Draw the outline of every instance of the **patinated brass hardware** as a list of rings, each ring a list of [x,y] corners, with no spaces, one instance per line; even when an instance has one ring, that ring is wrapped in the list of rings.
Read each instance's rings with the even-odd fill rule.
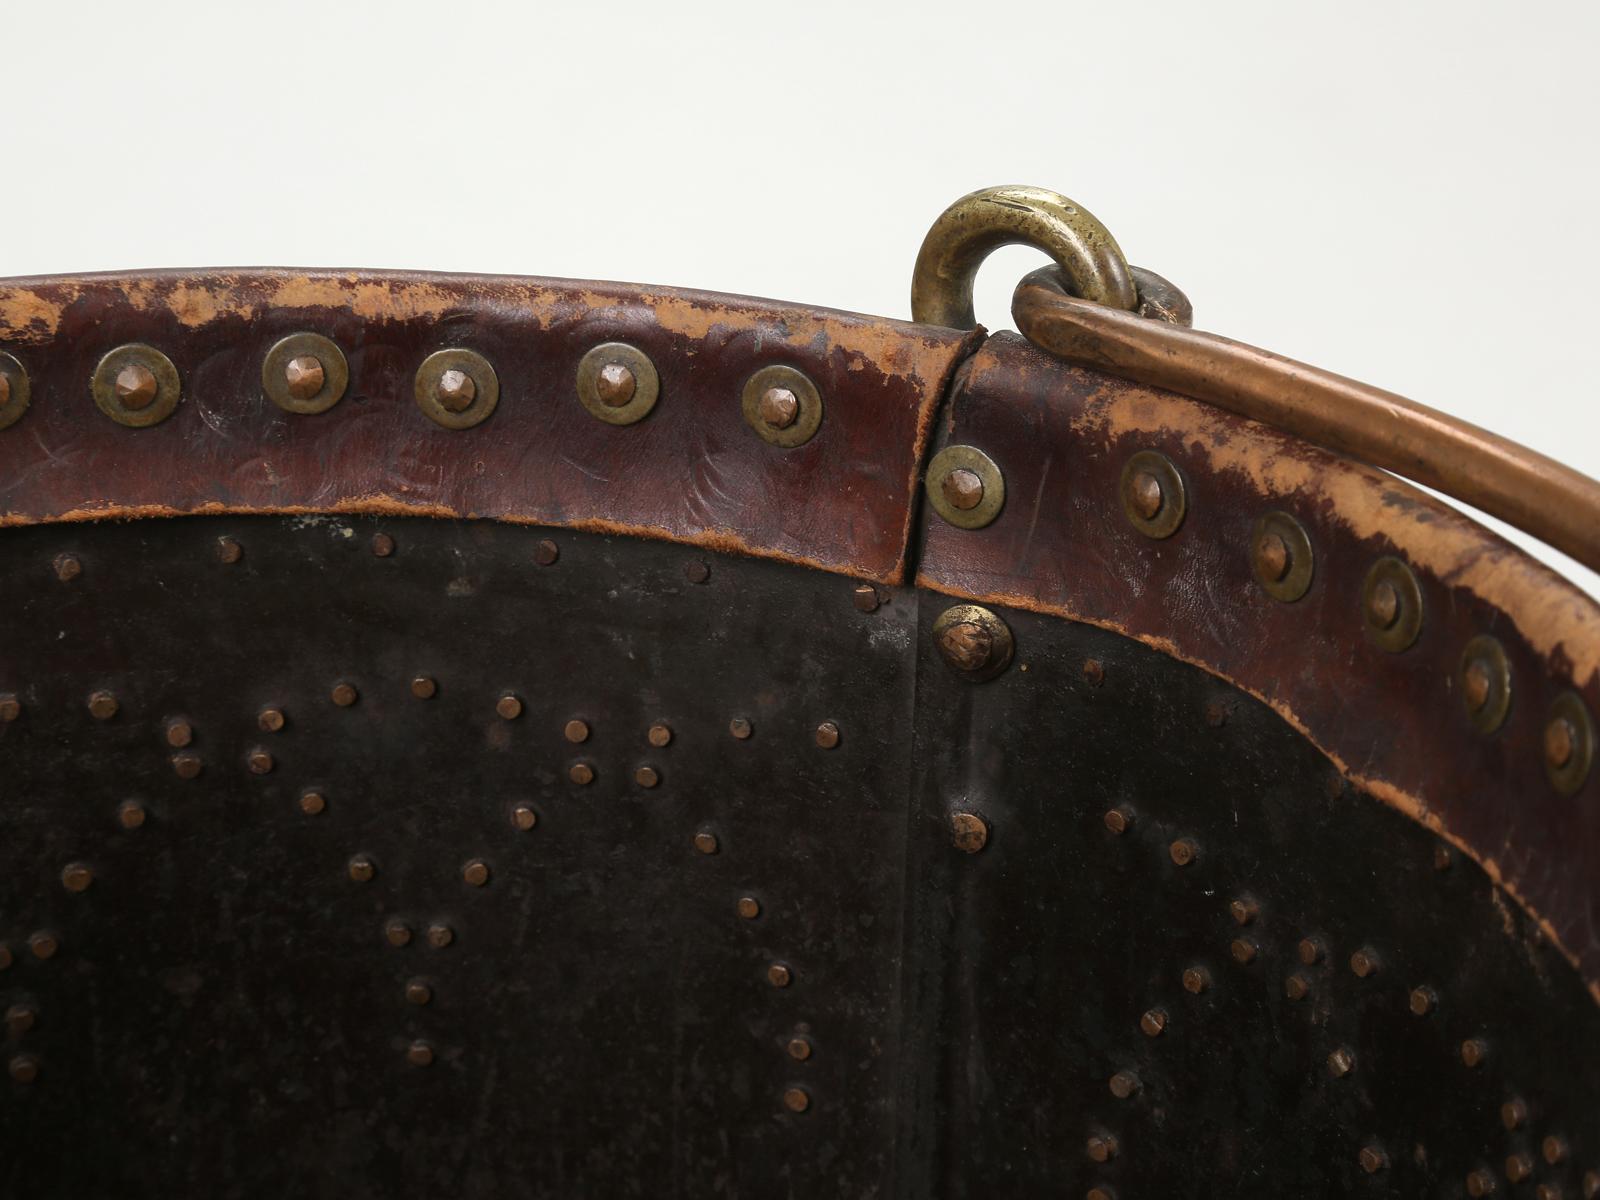
[[[1497,639],[1487,635],[1479,635],[1468,642],[1463,652],[1458,674],[1465,710],[1475,729],[1482,733],[1492,733],[1504,723],[1511,701],[1511,684],[1508,663],[1503,646]]]
[[[580,401],[591,414],[608,424],[627,425],[641,421],[655,406],[659,393],[659,376],[648,356],[634,346],[619,342],[610,342],[592,348],[581,360],[576,375],[576,388]]]
[[[1314,556],[1308,536],[1300,523],[1288,513],[1277,511],[1265,514],[1257,521],[1251,540],[1251,560],[1256,578],[1266,592],[1274,598],[1286,603],[1291,603],[1301,598],[1309,590],[1314,572]]]
[[[1145,536],[1158,540],[1168,538],[1179,529],[1186,514],[1187,502],[1186,491],[1182,478],[1174,464],[1165,456],[1155,451],[1143,450],[1130,457],[1123,470],[1120,481],[1120,492],[1123,510],[1130,524]]]
[[[988,525],[999,515],[1005,500],[1004,477],[999,467],[987,454],[973,446],[951,445],[938,452],[928,464],[924,486],[929,501],[942,519],[962,529],[978,529]]]
[[[493,367],[483,356],[469,349],[454,348],[436,351],[426,358],[416,373],[414,391],[416,403],[428,417],[445,428],[459,430],[470,428],[487,419],[495,409],[498,399],[498,379]]]
[[[329,338],[312,332],[301,332],[284,337],[269,350],[262,363],[262,387],[269,398],[283,410],[299,414],[314,414],[327,411],[342,398],[348,384],[348,363],[341,349]]]
[[[1387,555],[1374,563],[1364,581],[1361,606],[1367,635],[1374,644],[1387,651],[1398,653],[1412,646],[1420,632],[1423,618],[1421,593],[1415,575],[1404,562]]]
[[[746,422],[765,441],[783,448],[793,448],[804,444],[815,435],[823,418],[823,401],[820,393],[810,378],[798,369],[783,365],[771,365],[755,372],[745,383],[741,397],[742,409]]]
[[[30,382],[27,372],[15,357],[7,353],[0,352],[0,429],[4,429],[19,419],[27,409],[30,396]]]
[[[133,428],[142,428],[159,424],[172,414],[180,398],[180,385],[176,367],[165,354],[148,345],[134,343],[115,348],[103,356],[96,368],[91,384],[94,400],[103,413],[119,424]]]

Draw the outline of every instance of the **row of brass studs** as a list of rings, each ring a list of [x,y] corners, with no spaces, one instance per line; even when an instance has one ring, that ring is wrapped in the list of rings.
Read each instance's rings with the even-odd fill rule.
[[[134,428],[154,426],[174,413],[182,393],[177,367],[162,351],[141,343],[128,343],[104,354],[91,379],[91,392],[99,409],[117,423]],[[272,346],[261,363],[262,390],[280,409],[307,416],[328,411],[343,397],[349,382],[348,360],[337,344],[319,333],[301,332],[284,337]],[[499,381],[491,362],[474,350],[457,347],[438,350],[426,357],[414,376],[413,393],[417,405],[434,422],[452,431],[472,428],[490,417],[499,400]],[[656,407],[661,384],[655,365],[643,351],[626,343],[610,342],[592,348],[579,363],[575,380],[578,399],[591,414],[610,425],[630,425],[643,419]],[[803,445],[818,432],[825,408],[820,392],[808,376],[792,366],[773,364],[753,372],[740,391],[744,420],[764,441],[786,449]],[[29,405],[30,377],[16,357],[0,352],[0,430],[17,421]]]
[[[1004,503],[1004,476],[993,460],[975,447],[954,444],[940,451],[930,462],[924,485],[929,501],[942,518],[958,528],[979,529],[995,521]],[[1365,636],[1376,646],[1393,654],[1409,649],[1420,635],[1424,614],[1422,591],[1412,568],[1396,557],[1386,555],[1374,562],[1362,584],[1361,607]],[[1166,456],[1145,449],[1131,456],[1121,472],[1119,489],[1125,515],[1136,530],[1161,540],[1176,532],[1186,515],[1187,497],[1182,475]],[[1258,583],[1272,597],[1287,604],[1298,600],[1309,591],[1314,571],[1314,552],[1304,527],[1289,513],[1273,510],[1256,521],[1251,540],[1251,566]],[[1591,769],[1596,737],[1589,711],[1575,692],[1558,695],[1547,715],[1543,737],[1544,763],[1547,778],[1560,795],[1572,795],[1583,785]],[[1502,645],[1487,634],[1470,639],[1460,659],[1459,682],[1468,717],[1476,730],[1487,735],[1502,727],[1512,699],[1509,666]],[[951,665],[978,679],[965,664],[972,647],[940,643],[940,648]]]

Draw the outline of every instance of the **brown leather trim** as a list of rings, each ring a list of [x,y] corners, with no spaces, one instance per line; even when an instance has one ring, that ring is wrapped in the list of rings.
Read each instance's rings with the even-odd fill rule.
[[[918,584],[962,597],[1027,608],[1111,628],[1214,672],[1266,701],[1324,750],[1355,781],[1471,854],[1533,914],[1600,996],[1600,779],[1592,775],[1577,796],[1560,797],[1545,778],[1540,742],[1548,706],[1559,692],[1576,687],[1593,712],[1600,711],[1600,606],[1540,564],[1442,503],[1403,482],[1194,400],[1053,360],[1012,335],[996,335],[968,362],[943,421],[939,442],[974,445],[993,458],[1005,475],[1007,504],[992,526],[960,530],[925,512]],[[1366,571],[1383,554],[1409,562],[1421,585],[1425,613],[1420,636],[1408,650],[1390,654],[1364,637],[1360,601]],[[1183,474],[1189,505],[1176,534],[1158,541],[1136,531],[1123,513],[1117,484],[1127,458],[1145,448],[1167,455]],[[1288,605],[1270,598],[1254,577],[1249,549],[1256,519],[1279,508],[1303,523],[1316,554],[1310,592]],[[1505,726],[1487,737],[1474,731],[1459,692],[1456,667],[1467,640],[1486,632],[1505,644],[1514,695]]]
[[[19,358],[33,383],[29,411],[0,434],[0,525],[213,512],[367,512],[484,517],[673,539],[714,549],[777,558],[890,583],[903,579],[919,466],[944,382],[978,335],[757,300],[675,290],[504,277],[264,270],[202,274],[170,272],[0,282],[0,347]],[[173,359],[182,382],[183,399],[170,419],[145,430],[118,426],[95,409],[88,382],[101,354],[128,341],[149,343]],[[327,413],[300,416],[281,410],[261,394],[261,359],[277,339],[299,330],[324,334],[342,347],[351,368],[347,394]],[[423,416],[412,396],[413,374],[427,353],[458,345],[485,355],[499,377],[499,405],[484,423],[469,430],[446,430]],[[607,425],[583,409],[574,378],[583,353],[608,340],[629,342],[650,356],[662,381],[657,407],[635,426]],[[822,392],[825,416],[815,437],[793,450],[767,444],[743,421],[740,386],[758,368],[779,362],[804,371]]]

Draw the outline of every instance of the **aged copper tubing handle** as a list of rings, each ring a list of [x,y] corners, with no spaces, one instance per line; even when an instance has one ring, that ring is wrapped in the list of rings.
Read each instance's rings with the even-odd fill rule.
[[[1101,368],[1127,379],[1180,392],[1435,489],[1509,523],[1600,572],[1600,483],[1558,462],[1480,428],[1399,396],[1223,337],[1157,321],[1072,296],[1055,268],[1047,267],[1025,276],[1013,296],[1013,314],[1019,330],[1035,345],[1060,358]]]
[[[989,254],[1003,245],[1023,243],[1046,251],[1067,274],[1074,293],[1105,305],[1132,310],[1138,301],[1126,258],[1105,226],[1088,211],[1059,193],[1031,186],[1009,185],[982,189],[961,198],[944,211],[927,233],[914,266],[911,297],[913,321],[962,329],[976,328],[972,289],[979,266]]]

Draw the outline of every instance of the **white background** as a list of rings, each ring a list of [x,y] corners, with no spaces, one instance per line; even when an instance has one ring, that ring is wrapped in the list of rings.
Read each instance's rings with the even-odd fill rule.
[[[670,283],[906,317],[910,268],[925,229],[950,200],[981,185],[1021,181],[1061,189],[1105,220],[1133,261],[1170,277],[1194,300],[1198,325],[1400,391],[1600,475],[1594,323],[1600,278],[1597,202],[1600,84],[1600,4],[1572,3],[1210,3],[714,4],[360,3],[94,3],[8,0],[1,12],[0,275],[141,267],[257,264],[402,267],[540,274]],[[997,254],[979,280],[979,319],[1006,328],[1010,287],[1039,256],[1014,248]],[[1594,592],[1600,579],[1548,556]]]

